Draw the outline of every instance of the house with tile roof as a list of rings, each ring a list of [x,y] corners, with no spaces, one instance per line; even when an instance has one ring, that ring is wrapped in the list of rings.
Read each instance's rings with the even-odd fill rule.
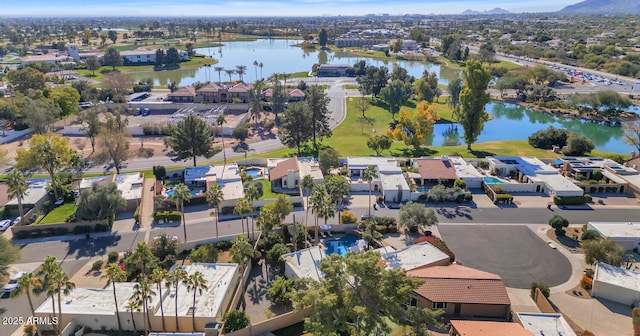
[[[313,178],[314,183],[321,183],[325,180],[316,158],[300,158],[294,157],[280,161],[269,171],[269,179],[272,185],[272,190],[292,194],[300,194],[300,189],[299,185],[304,176],[309,175]]]
[[[288,99],[289,102],[302,101],[306,98],[306,94],[302,90],[295,88],[297,89],[288,89],[287,91],[288,97],[287,95]],[[268,88],[262,91],[262,99],[266,101],[269,101],[273,95],[273,90],[272,88]]]
[[[253,88],[253,84],[241,83],[231,86],[226,84],[212,83],[207,84],[197,90],[192,86],[183,87],[169,94],[167,99],[173,102],[218,103],[222,102],[231,103],[249,103],[249,91]]]
[[[534,336],[531,332],[522,327],[520,324],[513,322],[478,321],[465,320],[450,320],[451,328],[449,335],[452,336]]]
[[[186,86],[186,87],[179,88],[179,89],[171,93],[167,96],[167,99],[173,102],[182,102],[193,103],[195,100],[196,95],[196,91],[194,87],[190,86]]]
[[[411,270],[406,273],[423,281],[422,285],[413,291],[410,304],[421,308],[438,309],[443,309],[447,315],[474,318],[505,320],[509,319],[511,303],[502,278],[498,275],[455,264],[447,266],[436,266]]]
[[[414,159],[412,164],[414,168],[417,168],[418,172],[418,176],[414,178],[414,180],[418,186],[430,187],[439,184],[443,184],[448,187],[452,187],[456,179],[458,178],[454,164],[446,155],[441,157],[433,157]]]

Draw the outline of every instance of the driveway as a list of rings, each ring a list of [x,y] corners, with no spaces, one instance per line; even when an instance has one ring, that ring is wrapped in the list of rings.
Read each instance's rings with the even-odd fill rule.
[[[440,224],[439,229],[442,238],[456,255],[456,259],[464,265],[500,275],[503,279],[507,287],[520,288],[530,288],[531,283],[537,281],[545,283],[551,287],[566,282],[571,276],[571,265],[568,259],[556,250],[551,248],[526,226],[506,225],[444,225]]]

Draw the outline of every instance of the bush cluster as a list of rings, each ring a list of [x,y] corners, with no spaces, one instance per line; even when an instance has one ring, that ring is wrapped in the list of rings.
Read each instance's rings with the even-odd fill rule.
[[[178,211],[158,211],[153,214],[153,217],[154,221],[180,221],[182,216],[182,213]]]
[[[587,194],[586,194],[582,196],[567,196],[563,197],[559,196],[554,196],[553,198],[554,204],[559,205],[582,205],[591,201],[591,196]]]

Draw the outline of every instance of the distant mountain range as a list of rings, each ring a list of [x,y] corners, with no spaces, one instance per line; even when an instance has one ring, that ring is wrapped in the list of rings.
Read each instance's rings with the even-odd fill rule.
[[[568,6],[559,11],[560,13],[567,14],[622,14],[635,15],[640,14],[640,1],[636,0],[585,0],[576,4]]]
[[[510,12],[506,10],[499,8],[495,8],[490,10],[482,12],[468,9],[461,13],[461,15],[487,15],[506,14],[510,14]]]

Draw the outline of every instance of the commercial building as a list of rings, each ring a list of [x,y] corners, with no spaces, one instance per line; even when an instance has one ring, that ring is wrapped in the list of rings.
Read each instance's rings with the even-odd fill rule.
[[[346,72],[352,67],[348,65],[336,65],[322,64],[317,67],[316,74],[319,77],[335,77],[344,76],[348,73]]]
[[[386,202],[398,203],[405,202],[410,200],[410,188],[407,182],[400,166],[394,157],[348,157],[347,161],[348,175],[350,179],[351,192],[364,192],[369,190],[369,182],[363,180],[363,172],[369,166],[374,166],[379,176],[373,179],[372,184],[372,192],[381,194]]]
[[[629,306],[637,307],[640,303],[640,273],[618,267],[613,266],[603,263],[597,263],[593,279],[592,296],[594,297],[608,300]]]
[[[509,319],[511,303],[502,278],[498,275],[454,264],[455,265],[430,267],[407,271],[408,275],[419,278],[424,281],[422,285],[413,291],[410,304],[421,308],[443,309],[447,315],[505,320]]]
[[[587,229],[596,231],[603,237],[611,240],[622,246],[627,250],[632,250],[635,248],[640,246],[640,222],[589,222],[587,225]]]
[[[535,335],[557,336],[577,336],[575,332],[571,328],[567,322],[561,314],[530,313],[516,313],[514,319],[520,322],[523,327]]]

